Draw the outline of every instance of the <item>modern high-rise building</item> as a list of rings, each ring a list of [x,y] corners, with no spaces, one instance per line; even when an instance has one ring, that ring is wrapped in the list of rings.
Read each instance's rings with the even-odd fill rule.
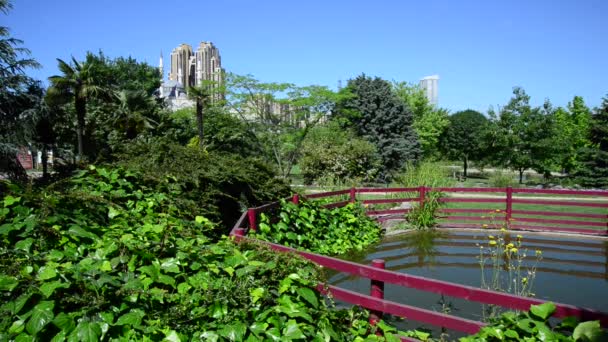
[[[163,77],[160,92],[160,96],[167,99],[171,107],[175,109],[190,106],[192,103],[187,98],[186,94],[188,87],[192,87],[204,85],[213,88],[218,89],[223,81],[224,70],[221,65],[221,59],[219,51],[212,43],[202,41],[195,52],[189,44],[181,44],[172,51],[170,58],[170,69],[168,75],[168,81],[164,82],[163,65],[163,59],[162,52],[160,57],[159,68]],[[218,92],[213,96],[213,100],[218,100],[222,98],[222,94]]]
[[[431,104],[436,105],[438,104],[438,87],[439,75],[431,75],[433,76],[428,76],[421,79],[419,85],[423,90],[427,98]]]

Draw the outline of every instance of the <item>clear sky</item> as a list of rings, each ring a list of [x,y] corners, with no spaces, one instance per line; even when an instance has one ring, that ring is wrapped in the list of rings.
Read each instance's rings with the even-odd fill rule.
[[[57,73],[56,58],[69,59],[71,55],[81,60],[86,52],[102,50],[108,57],[130,56],[157,66],[161,49],[167,66],[171,50],[183,42],[195,46],[201,41],[211,41],[220,49],[223,67],[228,71],[243,74],[251,74],[262,81],[289,82],[301,85],[318,84],[336,88],[339,80],[345,81],[362,73],[387,79],[417,83],[421,77],[439,74],[439,105],[454,111],[471,108],[485,112],[489,106],[504,105],[510,97],[513,86],[521,86],[531,95],[533,104],[541,104],[547,97],[556,105],[566,105],[574,95],[582,95],[589,106],[597,106],[608,93],[608,23],[608,0],[490,0],[468,1],[445,0],[413,1],[333,1],[329,0],[281,1],[247,0],[238,1],[70,0],[13,0],[13,10],[6,16],[0,13],[0,25],[9,27],[13,37],[21,39],[44,68],[29,73],[40,80]]]

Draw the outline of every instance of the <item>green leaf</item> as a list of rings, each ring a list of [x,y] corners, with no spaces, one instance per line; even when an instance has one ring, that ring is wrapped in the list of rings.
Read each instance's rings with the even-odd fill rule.
[[[35,306],[32,310],[32,313],[26,325],[26,329],[29,334],[34,335],[43,329],[54,317],[53,311],[54,307],[54,301],[42,301]]]
[[[74,319],[67,314],[63,312],[61,312],[54,318],[52,323],[60,329],[64,331],[68,334],[72,331],[75,327]]]
[[[602,336],[602,332],[599,321],[591,321],[580,323],[574,330],[572,336],[576,341],[584,337],[587,341],[599,341],[601,336]]]
[[[77,337],[80,342],[94,342],[99,341],[102,333],[102,330],[98,323],[82,320],[76,328]]]
[[[532,305],[530,308],[530,312],[535,316],[543,320],[547,319],[555,312],[556,308],[554,304],[550,302],[548,302],[538,305]]]
[[[113,207],[109,207],[108,216],[108,218],[112,219],[120,215],[121,213]]]
[[[206,331],[199,335],[200,340],[210,342],[217,342],[219,338],[219,336],[216,332],[210,331]]]
[[[24,330],[25,326],[25,322],[22,320],[18,320],[14,322],[13,323],[8,330],[8,333],[12,335],[16,335],[21,333]]]
[[[290,319],[286,324],[282,332],[284,337],[292,339],[305,339],[306,337],[302,332],[299,327],[296,321],[292,319]]]
[[[21,240],[16,243],[14,247],[15,249],[22,250],[29,253],[30,251],[31,245],[33,244],[34,240],[33,238],[26,238],[28,239]]]
[[[168,334],[166,334],[163,340],[163,341],[174,342],[181,342],[181,340],[176,331],[175,330],[171,330]]]
[[[311,289],[305,287],[301,287],[297,289],[297,293],[315,308],[318,308],[319,303],[317,297],[317,293]]]
[[[8,207],[20,201],[21,199],[21,197],[14,197],[10,195],[4,197],[4,207]]]
[[[264,296],[265,290],[263,287],[259,287],[250,291],[250,295],[251,297],[252,303],[256,303],[258,300]]]
[[[54,292],[57,288],[67,288],[68,286],[69,285],[63,283],[59,280],[55,280],[57,281],[47,282],[40,286],[40,291],[44,296],[45,298],[49,298]]]
[[[19,283],[18,279],[15,277],[10,276],[2,274],[0,274],[0,291],[12,291]]]
[[[88,231],[77,225],[74,224],[69,226],[68,233],[71,235],[87,238],[94,240],[96,240],[100,238],[96,235]]]
[[[242,341],[246,332],[247,327],[244,323],[240,322],[236,322],[231,324],[224,326],[218,333],[222,336],[229,339],[231,341]]]
[[[510,329],[509,329],[504,332],[504,334],[505,336],[513,339],[519,340],[520,338],[518,333],[517,332],[517,331]]]
[[[260,322],[255,322],[248,328],[256,335],[258,335],[264,332],[268,327],[269,326],[268,323]]]
[[[141,321],[145,315],[145,314],[142,310],[136,309],[132,309],[130,312],[123,315],[119,317],[117,321],[114,325],[130,325],[134,327],[141,325]]]
[[[55,267],[46,265],[40,268],[38,272],[37,278],[42,281],[54,278],[57,274]]]

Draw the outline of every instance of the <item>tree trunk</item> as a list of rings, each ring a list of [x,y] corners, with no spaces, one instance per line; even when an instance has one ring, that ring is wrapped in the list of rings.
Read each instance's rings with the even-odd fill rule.
[[[42,149],[41,161],[43,174],[42,176],[44,180],[45,179],[49,176],[48,173],[48,148],[46,144],[43,144]]]
[[[86,104],[86,99],[76,96],[75,99],[75,107],[77,118],[77,130],[78,152],[78,161],[82,160],[84,152],[84,132],[85,126]]]
[[[521,168],[519,170],[519,184],[523,184],[523,176],[524,170],[525,169]]]
[[[464,180],[468,179],[467,178],[468,161],[468,157],[466,156],[465,155],[463,168],[464,170]]]
[[[203,147],[204,143],[203,138],[204,140],[204,136],[203,115],[203,110],[202,101],[199,99],[197,99],[196,104],[196,116],[198,129],[199,147]]]

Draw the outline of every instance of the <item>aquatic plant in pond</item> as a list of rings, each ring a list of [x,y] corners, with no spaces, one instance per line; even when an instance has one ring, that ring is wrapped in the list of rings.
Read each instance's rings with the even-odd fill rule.
[[[530,297],[534,296],[532,290],[536,274],[536,270],[538,263],[542,258],[542,251],[536,250],[533,256],[536,260],[530,265],[523,264],[528,255],[528,251],[523,244],[523,236],[518,234],[513,238],[512,234],[508,229],[508,223],[506,223],[495,234],[490,232],[487,236],[487,243],[476,244],[479,246],[479,254],[478,258],[481,271],[481,287],[486,289]],[[484,318],[489,318],[496,317],[499,308],[494,306],[488,306],[484,311]],[[498,210],[490,215],[493,223],[494,221],[494,215],[501,212]],[[487,223],[482,226],[488,228]]]
[[[434,191],[427,193],[423,201],[415,205],[406,215],[407,222],[417,229],[427,229],[434,228],[437,224],[438,217],[437,212],[443,204],[439,201],[443,194],[440,192]]]

